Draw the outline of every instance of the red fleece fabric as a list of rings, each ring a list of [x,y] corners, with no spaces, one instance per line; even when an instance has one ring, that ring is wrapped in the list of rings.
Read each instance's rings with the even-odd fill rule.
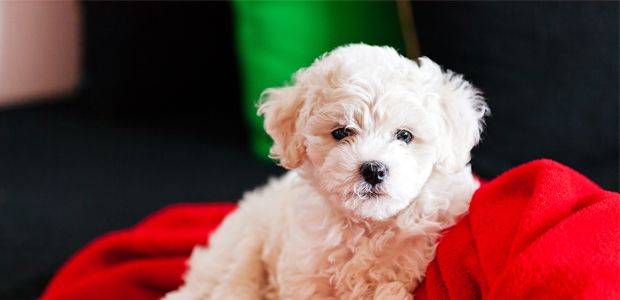
[[[152,215],[132,228],[107,234],[95,240],[74,255],[57,273],[51,281],[40,299],[51,300],[99,300],[126,299],[136,300],[159,299],[166,293],[177,288],[182,282],[182,274],[185,269],[185,261],[196,244],[204,244],[208,235],[217,227],[224,217],[236,208],[236,204],[224,203],[215,204],[186,204],[170,206]]]
[[[470,214],[453,227],[445,231],[437,249],[437,257],[429,266],[426,279],[415,293],[416,299],[620,299],[620,195],[603,190],[578,173],[553,161],[539,160],[516,168],[482,186],[475,194],[470,207]],[[178,205],[166,208],[130,229],[109,234],[94,241],[71,258],[52,280],[43,295],[41,300],[104,299],[158,299],[181,284],[185,261],[195,244],[205,243],[207,237],[236,205],[223,204],[206,204]]]
[[[470,207],[470,214],[453,227],[445,231],[437,249],[437,257],[428,267],[426,280],[416,292],[416,299],[620,299],[620,195],[605,191],[578,173],[558,163],[547,160],[540,160],[515,168],[481,187],[475,194]]]

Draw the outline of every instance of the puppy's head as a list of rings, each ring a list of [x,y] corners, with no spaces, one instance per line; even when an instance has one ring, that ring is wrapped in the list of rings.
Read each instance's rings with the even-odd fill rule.
[[[383,219],[395,215],[415,199],[432,173],[437,172],[447,176],[463,170],[469,161],[470,150],[479,140],[483,117],[488,109],[478,92],[460,76],[449,71],[445,72],[428,58],[420,58],[419,64],[403,57],[391,48],[357,44],[338,48],[318,59],[309,68],[298,71],[294,76],[294,85],[266,90],[259,112],[265,115],[265,129],[275,142],[270,153],[284,167],[294,169],[304,166],[314,184],[339,208],[359,218]]]

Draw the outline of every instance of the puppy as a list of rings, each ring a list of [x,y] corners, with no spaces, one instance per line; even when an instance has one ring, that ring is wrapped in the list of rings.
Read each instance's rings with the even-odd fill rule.
[[[184,285],[177,291],[169,293],[164,299],[322,299],[408,299],[424,277],[427,264],[434,258],[437,240],[441,230],[454,224],[467,210],[472,195],[479,185],[472,175],[469,165],[470,151],[478,142],[488,108],[477,90],[460,75],[442,69],[428,58],[422,57],[417,63],[401,56],[391,48],[354,44],[338,48],[316,60],[311,66],[295,73],[292,86],[267,89],[263,94],[259,112],[265,116],[264,128],[274,141],[270,155],[291,172],[279,179],[272,180],[264,187],[245,195],[237,210],[226,218],[218,230],[211,235],[208,246],[197,246],[190,257]]]

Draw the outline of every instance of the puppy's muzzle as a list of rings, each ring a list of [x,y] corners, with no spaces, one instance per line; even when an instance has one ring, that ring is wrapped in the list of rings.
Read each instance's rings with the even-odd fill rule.
[[[385,180],[387,176],[388,171],[385,165],[379,162],[373,161],[367,161],[362,164],[360,168],[360,173],[366,182],[373,186],[373,187]]]

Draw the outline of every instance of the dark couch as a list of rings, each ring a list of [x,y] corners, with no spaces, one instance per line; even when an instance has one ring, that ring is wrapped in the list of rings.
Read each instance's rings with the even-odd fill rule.
[[[247,149],[248,134],[241,114],[238,76],[233,45],[230,10],[227,2],[85,2],[82,7],[85,14],[83,76],[79,94],[44,104],[0,110],[0,299],[35,299],[61,264],[92,239],[111,231],[130,227],[148,215],[170,204],[188,202],[235,201],[245,192],[265,183],[269,177],[281,174],[284,170],[267,160],[261,160],[251,155]],[[205,14],[218,18],[203,18]]]

